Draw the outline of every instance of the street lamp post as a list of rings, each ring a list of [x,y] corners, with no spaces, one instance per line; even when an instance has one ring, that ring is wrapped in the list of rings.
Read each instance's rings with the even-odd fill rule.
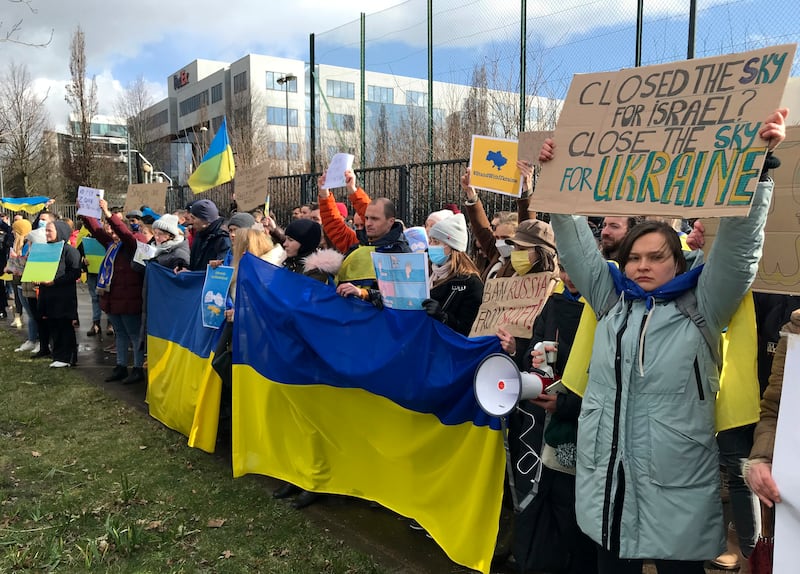
[[[285,150],[287,173],[288,177],[290,174],[289,127],[289,115],[288,94],[289,82],[296,80],[296,76],[292,74],[289,74],[277,79],[277,83],[283,86],[285,94],[285,111],[286,135]]]

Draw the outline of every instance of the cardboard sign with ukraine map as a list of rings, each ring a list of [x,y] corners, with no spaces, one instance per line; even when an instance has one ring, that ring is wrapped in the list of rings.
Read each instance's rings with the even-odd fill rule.
[[[518,154],[518,141],[474,135],[473,134],[470,160],[471,172],[470,182],[473,187],[505,195],[517,197],[521,196],[521,174],[516,165]]]

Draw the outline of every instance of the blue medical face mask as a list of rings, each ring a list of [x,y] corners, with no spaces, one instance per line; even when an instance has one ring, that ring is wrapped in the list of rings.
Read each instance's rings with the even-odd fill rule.
[[[138,232],[140,229],[140,225],[136,223],[131,223],[130,226],[132,231],[134,232]]]
[[[444,246],[438,245],[430,245],[428,249],[428,254],[431,262],[435,265],[440,266],[446,263],[449,257],[445,253]]]
[[[39,229],[43,229],[46,227],[47,223],[47,221],[45,220],[40,219],[40,220],[38,223],[38,227]]]

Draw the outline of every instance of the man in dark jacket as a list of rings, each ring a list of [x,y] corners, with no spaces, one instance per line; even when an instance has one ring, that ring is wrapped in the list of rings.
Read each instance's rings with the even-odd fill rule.
[[[223,260],[231,246],[231,242],[228,233],[223,227],[223,219],[219,215],[217,207],[211,200],[203,199],[191,204],[192,226],[194,233],[194,239],[191,246],[189,269],[193,271],[199,270],[204,271],[211,260]]]

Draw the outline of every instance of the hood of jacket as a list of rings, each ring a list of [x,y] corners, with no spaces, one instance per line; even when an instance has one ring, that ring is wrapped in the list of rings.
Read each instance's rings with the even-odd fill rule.
[[[309,272],[314,270],[318,270],[331,275],[337,275],[341,266],[344,256],[336,250],[330,249],[324,249],[312,253],[303,259],[304,268],[304,272]]]

